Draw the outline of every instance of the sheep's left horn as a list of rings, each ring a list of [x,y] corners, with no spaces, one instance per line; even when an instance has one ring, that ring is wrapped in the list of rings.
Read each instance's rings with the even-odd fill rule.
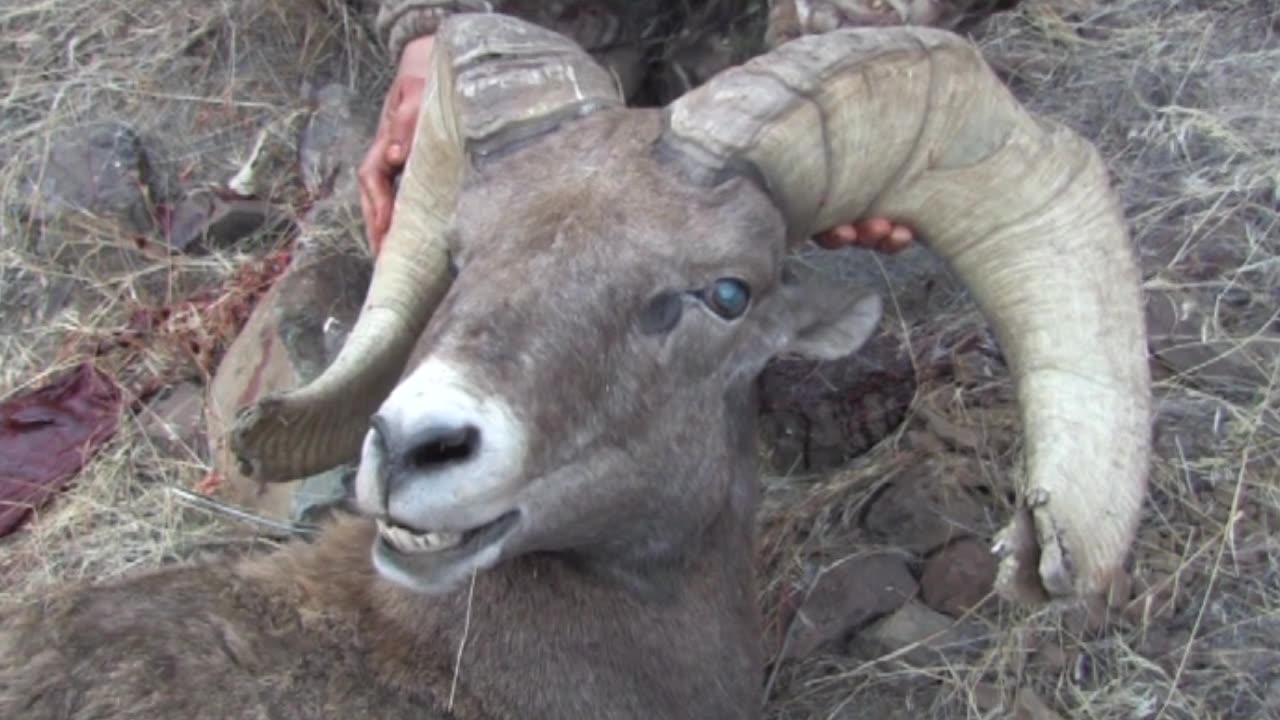
[[[230,443],[245,475],[268,481],[285,481],[319,472],[357,457],[370,417],[396,384],[417,340],[449,285],[446,237],[469,154],[484,154],[548,131],[565,120],[624,103],[610,74],[567,38],[507,16],[478,14],[452,16],[438,31],[428,89],[420,114],[412,151],[401,178],[391,226],[376,263],[366,301],[346,343],[331,365],[309,385],[266,397],[238,412]]]
[[[788,221],[792,242],[871,214],[910,223],[961,277],[995,329],[1015,377],[1026,439],[1021,511],[998,545],[1006,551],[998,586],[1003,594],[1020,598],[1095,594],[1106,589],[1123,562],[1135,532],[1149,468],[1150,386],[1139,276],[1123,215],[1097,150],[1079,135],[1022,108],[969,42],[949,32],[920,28],[879,28],[799,38],[711,80],[667,107],[668,126],[658,148],[683,173],[711,182],[738,171],[761,178]]]

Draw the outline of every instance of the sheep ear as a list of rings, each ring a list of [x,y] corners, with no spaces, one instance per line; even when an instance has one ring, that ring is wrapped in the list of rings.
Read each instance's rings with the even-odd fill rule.
[[[763,317],[763,323],[780,342],[774,349],[775,354],[792,353],[823,360],[845,357],[859,349],[878,328],[883,312],[879,296],[841,281],[826,277],[795,259],[789,259],[784,267],[781,284],[759,310]]]
[[[832,360],[852,354],[864,345],[878,327],[882,316],[882,301],[875,293],[859,295],[849,293],[843,297],[844,302],[831,302],[825,298],[815,300],[820,303],[810,314],[811,318],[802,326],[797,329],[786,351],[815,359]]]

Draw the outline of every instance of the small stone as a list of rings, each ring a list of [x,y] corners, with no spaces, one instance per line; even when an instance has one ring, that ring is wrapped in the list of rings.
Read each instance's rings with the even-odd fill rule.
[[[285,218],[266,201],[237,198],[224,198],[210,191],[195,191],[183,200],[173,212],[168,235],[170,247],[181,252],[202,252],[213,248],[232,245],[259,232],[280,228],[286,223]]]
[[[870,505],[863,519],[864,526],[878,540],[890,546],[899,547],[924,555],[960,538],[987,535],[989,523],[979,503],[965,491],[946,482],[944,475],[935,475],[932,464],[924,463],[916,475],[903,477],[892,483]]]
[[[906,604],[894,613],[872,624],[854,640],[858,643],[871,645],[881,656],[906,651],[897,657],[915,665],[924,665],[939,662],[939,654],[950,656],[975,649],[984,633],[980,627],[971,623],[958,623],[953,619],[914,601]]]
[[[997,562],[987,546],[973,539],[962,539],[949,545],[933,555],[925,564],[921,580],[923,601],[930,607],[946,614],[958,617],[981,603],[992,590],[997,570]]]
[[[171,388],[146,408],[142,420],[143,431],[157,449],[166,455],[178,458],[206,458],[208,449],[203,426],[205,402],[203,390],[194,383],[185,382]]]
[[[153,228],[151,174],[149,161],[140,138],[130,126],[115,122],[99,122],[66,130],[50,139],[48,161],[28,171],[29,195],[27,199],[28,214],[39,221],[52,223],[69,214],[83,212],[117,221],[132,233],[143,234]]]
[[[893,612],[915,595],[918,586],[904,559],[896,554],[879,553],[850,558],[823,572],[792,621],[790,642],[783,657],[798,658],[809,656],[826,644],[840,639],[877,617]]]

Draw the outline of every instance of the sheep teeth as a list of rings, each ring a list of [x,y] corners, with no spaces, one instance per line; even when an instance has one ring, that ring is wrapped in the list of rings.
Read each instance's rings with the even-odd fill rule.
[[[397,550],[406,553],[425,553],[436,552],[451,548],[460,544],[462,539],[462,533],[444,532],[436,532],[416,533],[395,525],[379,520],[377,524],[381,537]]]

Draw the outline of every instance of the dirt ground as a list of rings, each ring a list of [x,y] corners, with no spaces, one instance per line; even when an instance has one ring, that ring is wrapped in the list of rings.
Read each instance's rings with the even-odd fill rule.
[[[1025,0],[1017,7],[964,27],[1027,106],[1071,124],[1101,148],[1125,204],[1144,272],[1158,415],[1150,494],[1134,551],[1131,593],[1106,608],[1013,608],[983,593],[981,548],[1007,517],[1019,438],[1012,387],[984,322],[966,296],[923,257],[884,259],[852,253],[830,259],[833,269],[892,293],[884,334],[850,365],[776,365],[764,376],[766,490],[760,561],[770,654],[767,718],[1280,718],[1280,402],[1280,7],[1268,0]],[[67,490],[0,546],[0,603],[21,600],[66,579],[107,578],[199,555],[254,547],[263,528],[202,510],[189,496],[210,470],[197,423],[177,441],[161,441],[154,429],[157,408],[174,386],[201,387],[320,194],[333,164],[351,163],[389,76],[360,23],[340,0],[186,3],[137,0],[39,0],[0,8],[0,326],[0,400],[36,387],[90,357],[126,390],[124,425]],[[283,219],[231,242],[171,254],[183,196],[232,181],[269,201]],[[128,161],[117,186],[92,188],[92,213],[57,208],[84,157],[61,157],[58,148],[86,139]],[[895,578],[901,597],[861,599],[859,577]],[[796,609],[832,620],[834,631],[804,634]],[[327,132],[308,122],[336,96],[342,111]],[[132,335],[139,314],[163,318]]]

